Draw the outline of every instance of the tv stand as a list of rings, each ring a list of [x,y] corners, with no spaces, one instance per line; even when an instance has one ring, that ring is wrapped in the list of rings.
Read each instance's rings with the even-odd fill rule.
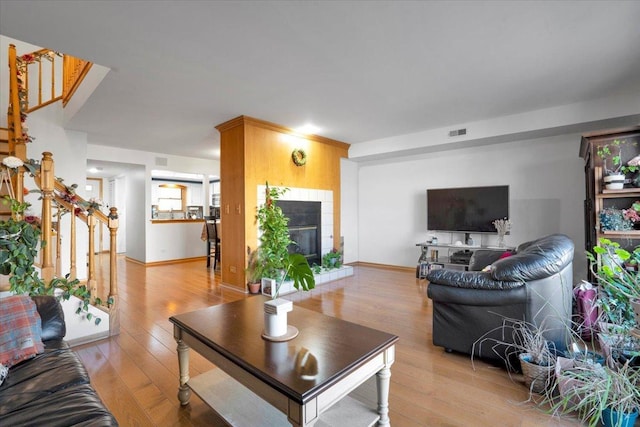
[[[499,248],[494,246],[484,246],[480,245],[474,246],[456,244],[423,242],[415,244],[421,248],[421,253],[417,263],[416,274],[416,278],[421,279],[425,278],[430,270],[441,268],[464,270],[468,270],[470,260],[475,250],[482,249],[507,250],[514,249],[510,247]]]

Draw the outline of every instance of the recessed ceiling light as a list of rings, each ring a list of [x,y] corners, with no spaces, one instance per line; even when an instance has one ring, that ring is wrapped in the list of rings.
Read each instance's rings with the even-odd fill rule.
[[[310,123],[308,123],[304,125],[294,129],[296,131],[303,134],[317,134],[321,129],[318,127]]]

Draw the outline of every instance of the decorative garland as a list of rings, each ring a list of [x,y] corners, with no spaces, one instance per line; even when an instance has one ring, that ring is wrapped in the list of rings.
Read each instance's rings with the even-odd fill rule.
[[[306,152],[302,149],[301,148],[297,148],[292,151],[292,159],[295,165],[300,166],[302,166],[306,164],[307,160],[307,156]]]
[[[25,54],[16,58],[18,95],[19,101],[18,108],[20,112],[20,118],[22,125],[22,135],[15,138],[16,142],[31,143],[35,138],[29,135],[26,123],[27,115],[26,111],[28,107],[28,96],[25,81],[28,71],[27,66],[43,59],[48,60],[52,62],[55,56],[63,57],[60,53],[53,51],[40,51],[29,54]]]

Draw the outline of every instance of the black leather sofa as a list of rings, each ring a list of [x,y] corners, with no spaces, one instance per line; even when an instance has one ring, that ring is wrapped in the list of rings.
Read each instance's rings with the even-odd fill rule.
[[[433,345],[444,347],[448,351],[456,351],[501,364],[507,362],[510,367],[517,369],[517,358],[508,346],[494,345],[500,341],[512,342],[511,332],[504,330],[505,319],[523,320],[542,327],[546,339],[554,344],[557,350],[565,350],[568,342],[572,307],[572,263],[574,252],[574,244],[566,235],[554,234],[519,245],[512,256],[498,259],[502,252],[477,250],[470,261],[470,271],[440,269],[431,271],[427,276],[428,284],[427,293],[433,304]],[[480,270],[491,264],[489,271]]]
[[[66,331],[63,311],[58,301],[52,296],[33,296],[42,324],[42,338],[45,348],[44,352],[30,359],[11,367],[7,377],[0,387],[0,426],[49,426],[118,426],[117,422],[105,406],[90,384],[90,379],[86,370],[78,357],[63,339]]]

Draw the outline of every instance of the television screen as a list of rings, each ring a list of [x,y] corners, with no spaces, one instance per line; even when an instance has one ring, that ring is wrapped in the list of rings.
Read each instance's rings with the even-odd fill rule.
[[[492,223],[495,219],[509,218],[509,186],[500,186],[433,189],[427,189],[427,229],[434,231],[451,231],[481,233],[497,233]]]

